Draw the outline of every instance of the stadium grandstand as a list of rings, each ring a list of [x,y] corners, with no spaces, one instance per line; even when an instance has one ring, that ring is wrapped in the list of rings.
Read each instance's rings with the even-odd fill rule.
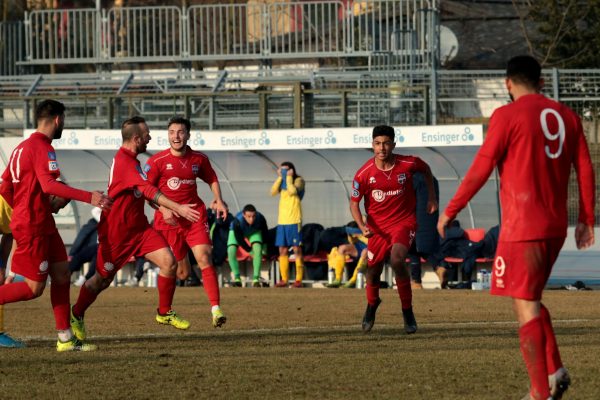
[[[75,2],[59,1],[59,8],[46,9],[36,1],[19,17],[0,21],[0,167],[4,168],[14,146],[33,129],[32,111],[39,100],[52,97],[67,104],[66,130],[61,143],[55,143],[65,180],[81,188],[105,188],[110,162],[120,142],[115,134],[124,118],[138,113],[147,119],[154,138],[150,155],[167,145],[159,139],[170,117],[178,113],[192,120],[192,146],[208,154],[222,183],[224,196],[233,212],[252,202],[274,226],[278,203],[267,195],[275,175],[275,165],[291,159],[307,182],[303,220],[330,226],[341,226],[351,219],[346,201],[353,174],[369,154],[368,132],[373,125],[388,124],[398,128],[398,151],[426,159],[440,183],[440,206],[444,207],[463,177],[483,136],[492,110],[508,101],[502,67],[508,56],[528,49],[508,45],[519,33],[511,2],[496,1],[494,15],[485,1],[468,7],[458,1],[428,0],[210,1],[162,2],[86,1],[87,7],[74,7]],[[572,107],[582,117],[598,177],[599,140],[600,70],[544,69],[545,94]],[[492,176],[484,189],[459,216],[466,226],[488,228],[499,223],[496,176]],[[85,205],[71,204],[57,217],[67,244],[90,212]],[[577,193],[570,194],[570,222],[576,223]],[[485,34],[478,35],[477,19],[489,17]],[[492,35],[502,43],[489,52],[481,41],[492,41]]]

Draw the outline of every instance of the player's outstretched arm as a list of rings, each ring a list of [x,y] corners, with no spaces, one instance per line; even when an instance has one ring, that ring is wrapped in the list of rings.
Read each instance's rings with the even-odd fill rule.
[[[161,206],[168,208],[176,213],[180,216],[192,222],[197,222],[201,215],[199,211],[195,210],[196,204],[180,204],[171,200],[159,191],[157,191],[154,197],[153,201]]]
[[[437,227],[438,232],[441,238],[444,239],[445,237],[445,229],[451,221],[452,219],[448,217],[445,213],[446,212],[442,212],[439,217]]]
[[[585,249],[590,247],[594,244],[595,240],[594,227],[580,222],[577,225],[575,231],[575,236],[576,244],[578,249]]]

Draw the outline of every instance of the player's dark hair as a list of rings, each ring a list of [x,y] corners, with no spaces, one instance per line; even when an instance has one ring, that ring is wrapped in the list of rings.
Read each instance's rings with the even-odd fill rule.
[[[48,99],[39,103],[36,108],[35,112],[35,116],[36,122],[42,119],[51,119],[57,116],[63,115],[65,111],[65,107],[63,103],[55,100]]]
[[[142,133],[142,131],[139,125],[146,122],[144,118],[140,116],[135,116],[125,120],[122,124],[121,129],[122,137],[123,141],[128,141]]]
[[[185,126],[186,128],[187,133],[190,133],[191,129],[191,121],[181,116],[173,116],[168,122],[167,129],[173,124],[181,124]]]
[[[393,141],[394,141],[395,137],[395,132],[393,127],[385,125],[381,125],[373,127],[372,138],[374,139],[379,136],[385,136],[389,138]]]
[[[248,204],[242,209],[243,213],[250,212],[255,212],[257,211],[254,205],[250,204]]]
[[[297,173],[297,171],[293,163],[288,161],[285,161],[281,163],[282,168],[283,167],[288,167],[286,168],[294,170],[293,177],[294,182],[298,176],[299,177],[299,176]]]
[[[355,228],[358,228],[358,224],[354,221],[351,221],[346,224],[347,227]]]
[[[511,58],[507,63],[506,77],[519,84],[525,85],[532,88],[538,88],[540,83],[541,73],[541,66],[536,59],[528,55],[522,55]]]

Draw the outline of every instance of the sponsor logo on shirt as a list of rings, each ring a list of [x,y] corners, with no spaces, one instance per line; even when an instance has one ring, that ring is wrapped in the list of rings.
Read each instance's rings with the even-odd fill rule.
[[[399,195],[403,193],[403,190],[399,189],[398,189],[396,190],[395,190],[384,192],[380,190],[373,190],[372,192],[372,196],[375,201],[380,202],[384,201],[386,197]]]
[[[146,174],[139,165],[135,165],[137,166],[135,167],[137,171],[142,178],[143,180],[147,180],[147,176]]]
[[[199,170],[199,165],[195,164],[192,164],[192,171],[194,175],[198,174]]]
[[[56,160],[56,156],[55,152],[48,152],[48,156],[49,160]]]
[[[166,170],[172,170],[173,168],[172,164],[168,163],[166,165]]]
[[[407,178],[406,179],[406,174],[404,173],[402,173],[398,175],[398,182],[399,184],[403,184],[405,183]]]
[[[190,185],[195,183],[195,179],[181,179],[177,177],[172,177],[167,181],[167,185],[171,190],[175,190],[179,189],[182,184],[186,185]]]
[[[58,171],[59,169],[57,161],[48,161],[48,165],[49,171]]]
[[[39,266],[39,271],[42,273],[44,273],[48,270],[49,264],[47,260],[45,260],[41,262]]]
[[[377,182],[376,181],[375,177],[370,177],[369,180],[369,184],[373,184]]]

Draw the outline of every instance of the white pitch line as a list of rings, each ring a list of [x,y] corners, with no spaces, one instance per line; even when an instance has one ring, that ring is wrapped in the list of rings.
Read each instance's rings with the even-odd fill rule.
[[[173,331],[170,333],[150,333],[115,335],[101,335],[89,337],[90,341],[99,340],[111,340],[158,339],[195,337],[204,338],[211,338],[221,334],[235,334],[239,335],[256,334],[263,334],[284,332],[337,331],[350,331],[360,333],[360,325],[335,325],[333,326],[305,326],[281,328],[266,328],[238,330],[224,330],[208,332],[189,332]],[[463,327],[485,327],[490,325],[499,326],[516,326],[518,322],[510,321],[471,321],[467,322],[447,322],[419,323],[419,328],[427,328],[446,327],[450,328]],[[586,322],[600,322],[600,319],[561,319],[552,321],[554,325],[561,324],[570,324]],[[18,338],[21,340],[28,341],[55,341],[57,337],[39,336],[26,336]],[[379,328],[401,328],[401,325],[391,324],[375,324]]]

